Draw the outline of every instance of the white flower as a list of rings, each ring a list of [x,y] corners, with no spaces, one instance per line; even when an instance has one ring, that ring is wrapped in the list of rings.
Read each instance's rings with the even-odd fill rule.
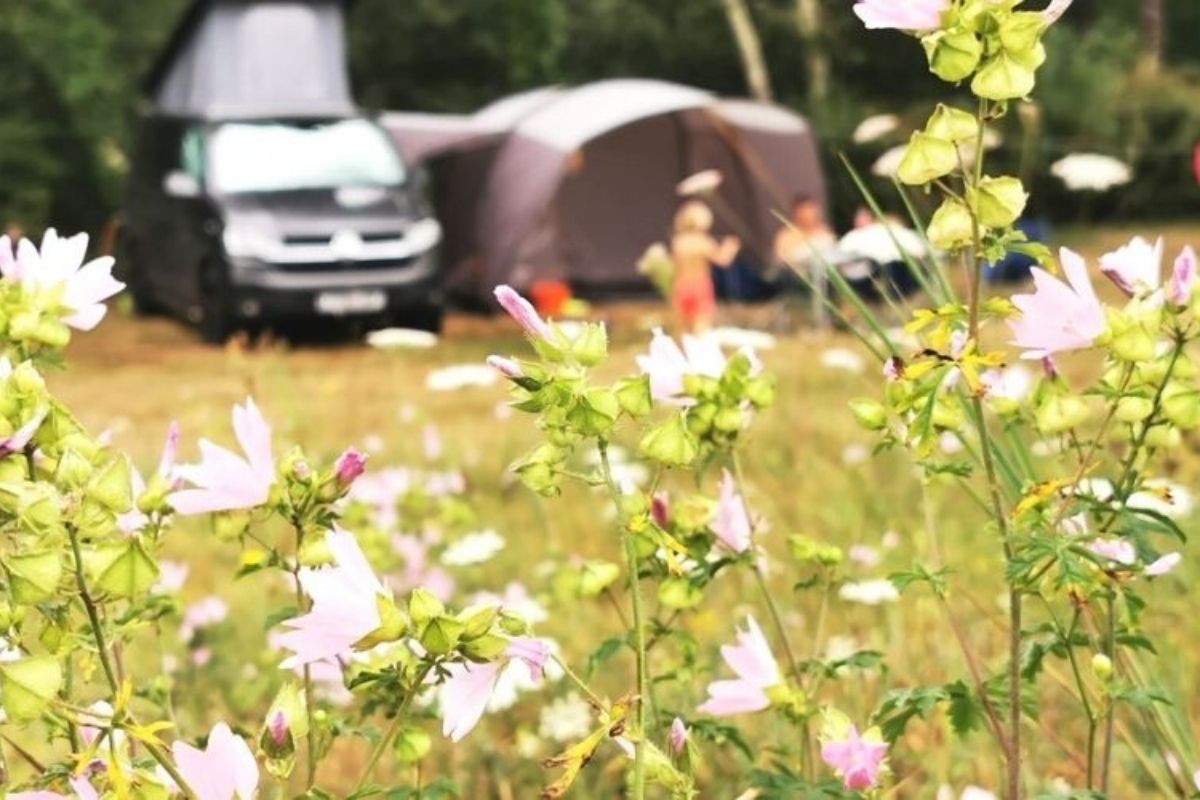
[[[88,241],[86,233],[67,238],[60,238],[53,228],[45,231],[40,250],[29,240],[21,239],[13,259],[11,241],[7,236],[0,237],[0,271],[6,279],[18,282],[28,291],[58,292],[58,304],[70,313],[62,319],[66,325],[84,331],[93,329],[103,319],[107,310],[103,301],[120,292],[126,286],[112,277],[113,258],[106,256],[84,263]]]
[[[840,370],[855,374],[862,374],[865,370],[865,360],[858,352],[845,348],[828,348],[821,353],[821,364],[828,369]]]
[[[846,446],[843,450],[842,455],[842,464],[848,467],[859,465],[866,462],[870,459],[870,450],[866,445],[859,443],[855,443]]]
[[[450,392],[470,388],[484,388],[492,386],[498,381],[499,377],[495,370],[485,364],[470,363],[453,365],[431,371],[426,377],[426,388],[431,391],[438,392]]]
[[[1195,501],[1193,493],[1183,485],[1164,479],[1152,479],[1145,481],[1142,489],[1131,496],[1128,501],[1128,508],[1153,511],[1174,519],[1179,519],[1189,516],[1195,508]]]
[[[889,178],[893,177],[896,173],[907,152],[907,145],[899,145],[888,150],[881,155],[874,163],[871,168],[871,172],[875,175],[881,177]]]
[[[592,708],[579,694],[572,692],[563,697],[556,699],[543,707],[540,715],[538,732],[541,737],[560,742],[568,742],[584,738],[590,733],[594,725],[594,716]]]
[[[844,600],[873,606],[897,601],[900,596],[894,584],[885,578],[843,584],[839,591],[839,597]]]
[[[882,138],[895,131],[901,124],[900,118],[894,114],[880,114],[870,116],[862,120],[856,128],[852,136],[853,142],[857,144],[865,144]]]
[[[379,349],[428,349],[436,346],[438,339],[436,335],[428,331],[400,328],[386,328],[369,332],[366,336],[366,342],[369,346]]]
[[[1072,153],[1051,165],[1051,173],[1063,181],[1067,188],[1073,191],[1091,191],[1102,192],[1117,186],[1129,183],[1132,179],[1132,172],[1129,166],[1117,159],[1104,155],[1089,153]]]
[[[494,530],[490,529],[467,534],[448,546],[441,556],[441,562],[447,566],[464,566],[483,563],[489,561],[505,547],[505,539]]]
[[[776,337],[765,331],[728,326],[711,329],[706,335],[723,347],[738,350],[760,351],[774,349],[778,343]]]

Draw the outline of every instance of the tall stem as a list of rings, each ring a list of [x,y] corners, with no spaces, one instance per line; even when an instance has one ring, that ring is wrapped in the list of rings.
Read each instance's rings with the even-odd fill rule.
[[[374,747],[355,786],[354,793],[361,791],[371,777],[377,764],[388,747],[402,728],[405,720],[404,713],[423,685],[426,677],[432,668],[432,664],[427,664],[417,675],[410,690],[397,707],[395,716],[390,726]]]
[[[630,580],[630,589],[632,597],[633,622],[637,667],[637,720],[639,737],[636,743],[634,773],[634,800],[645,800],[646,775],[645,757],[647,729],[647,701],[649,696],[644,613],[640,588],[639,566],[635,542],[626,522],[621,500],[621,493],[614,479],[609,459],[607,442],[600,438],[598,445],[603,476],[618,513]]]
[[[1100,775],[1100,791],[1101,795],[1107,795],[1111,770],[1111,762],[1114,734],[1115,712],[1110,691],[1106,700],[1105,713],[1105,726]],[[1107,628],[1104,641],[1104,651],[1116,669],[1115,655],[1116,609],[1115,594],[1110,594],[1107,600]]]
[[[88,589],[83,569],[83,561],[78,532],[73,525],[67,527],[74,558],[74,574],[76,585],[85,608],[104,674],[111,690],[114,708],[116,706],[121,690],[110,656],[108,644],[95,602]],[[169,775],[187,799],[194,800],[196,796],[175,766],[156,744],[145,741],[147,750]]]
[[[315,784],[317,761],[317,734],[314,716],[312,681],[310,665],[306,663],[303,667],[302,679],[307,723],[306,746],[306,789],[311,791]],[[292,572],[298,609],[303,613],[307,602],[300,580],[300,556],[304,535],[304,527],[299,524],[294,524],[296,543],[296,554]]]

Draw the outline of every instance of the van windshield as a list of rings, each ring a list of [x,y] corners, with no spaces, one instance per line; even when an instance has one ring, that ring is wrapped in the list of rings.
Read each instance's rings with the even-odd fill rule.
[[[386,134],[379,126],[364,118],[311,124],[291,123],[226,123],[217,128],[210,139],[208,156],[209,180],[213,190],[227,194],[273,192],[308,189],[333,189],[355,186],[387,187],[400,185],[405,179],[404,166]]]

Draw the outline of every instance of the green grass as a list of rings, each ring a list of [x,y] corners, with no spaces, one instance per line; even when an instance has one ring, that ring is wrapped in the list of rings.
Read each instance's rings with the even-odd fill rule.
[[[497,528],[508,540],[507,550],[484,567],[459,570],[460,586],[467,591],[521,581],[550,604],[552,619],[540,631],[561,641],[566,659],[581,668],[591,650],[622,629],[607,604],[557,604],[540,565],[575,554],[621,560],[603,496],[575,488],[556,501],[541,501],[514,483],[505,466],[538,440],[529,418],[499,419],[503,386],[434,394],[424,387],[429,371],[447,364],[481,361],[489,352],[524,353],[524,345],[506,320],[453,319],[444,342],[432,351],[379,352],[353,344],[293,348],[277,344],[219,349],[200,345],[188,330],[166,319],[132,320],[116,313],[95,332],[78,338],[69,351],[69,370],[50,377],[51,388],[94,430],[112,429],[115,442],[146,468],[152,465],[169,420],[182,422],[185,459],[193,459],[200,435],[229,443],[229,406],[252,394],[275,425],[276,453],[295,443],[322,459],[378,436],[385,444],[371,465],[426,464],[421,443],[424,425],[436,424],[447,446],[443,463],[463,468],[484,526]],[[918,481],[904,458],[893,455],[848,467],[843,454],[872,441],[854,426],[845,402],[879,393],[876,365],[857,375],[822,367],[819,354],[831,346],[864,352],[848,334],[801,332],[786,336],[762,358],[779,377],[779,403],[755,423],[744,449],[753,509],[771,521],[764,543],[774,559],[771,582],[801,656],[826,649],[831,638],[885,652],[888,671],[849,676],[827,697],[855,715],[866,715],[887,689],[944,682],[966,675],[941,609],[925,590],[915,589],[896,604],[870,608],[834,600],[821,642],[814,641],[818,597],[789,591],[796,578],[784,545],[788,534],[801,533],[846,547],[859,543],[879,548],[884,560],[877,568],[847,567],[851,578],[880,577],[930,556],[931,540]],[[988,671],[1003,670],[1005,641],[1000,546],[972,502],[949,483],[932,491],[930,514],[953,572],[950,607]],[[544,695],[530,695],[511,713],[486,720],[458,750],[439,746],[437,762],[458,781],[464,798],[529,798],[549,779],[530,757],[516,754],[516,726],[535,727],[539,707],[566,689],[557,685]],[[954,741],[943,717],[913,724],[892,757],[900,797],[931,797],[938,784],[1000,786],[1002,765],[983,731]],[[220,592],[237,611],[229,636],[241,644],[236,655],[263,647],[261,621],[283,590],[263,580],[229,581],[239,557],[237,546],[218,542],[201,525],[183,524],[171,535],[168,551],[193,563],[187,598]],[[1200,718],[1200,703],[1186,690],[1197,674],[1199,628],[1188,589],[1198,561],[1189,554],[1184,567],[1149,591],[1156,604],[1143,623],[1160,648],[1152,668],[1182,696],[1184,717]],[[748,610],[766,621],[750,582],[728,574],[719,577],[704,605],[681,623],[701,643],[683,681],[662,686],[660,704],[689,714],[699,702],[716,661],[715,645],[729,639]],[[224,713],[254,731],[274,672],[270,658],[252,656],[253,669],[225,686],[230,661],[181,677],[180,710],[189,731]],[[1028,725],[1031,785],[1043,790],[1054,776],[1080,786],[1081,770],[1057,743],[1079,741],[1082,731],[1062,687],[1042,680],[1043,718]],[[621,310],[613,327],[612,371],[628,372],[645,344],[651,306]],[[706,745],[702,797],[732,797],[746,787],[730,778],[746,771],[745,760],[731,749]],[[578,798],[614,797],[619,778],[611,749],[585,771]],[[322,784],[337,792],[362,760],[366,748],[352,741],[341,745],[322,773]],[[1129,749],[1118,744],[1116,797],[1151,796]],[[1062,240],[1093,256],[1128,239],[1130,230],[1071,231]],[[632,660],[621,655],[595,676],[601,690],[615,697],[632,690]],[[763,716],[735,720],[758,747],[793,734]],[[1199,466],[1194,439],[1167,466],[1168,475],[1195,488]],[[1165,227],[1170,255],[1188,238],[1200,240],[1195,226]],[[652,672],[676,664],[678,652],[656,650]],[[899,534],[895,550],[880,547],[886,530]],[[557,753],[553,743],[542,743],[537,758]],[[1054,662],[1053,672],[1066,678],[1065,664]],[[771,754],[762,748],[756,760],[766,764]],[[1137,734],[1136,719],[1122,719]],[[715,493],[715,475],[704,484]]]

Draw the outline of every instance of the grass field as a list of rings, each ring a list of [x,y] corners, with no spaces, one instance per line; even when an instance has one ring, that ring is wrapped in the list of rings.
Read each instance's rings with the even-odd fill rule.
[[[230,442],[229,408],[252,394],[275,425],[276,453],[296,443],[315,456],[331,458],[349,444],[372,449],[372,465],[427,464],[425,428],[435,426],[445,447],[434,463],[462,469],[483,523],[507,538],[507,548],[487,564],[455,570],[462,593],[521,581],[550,608],[551,618],[538,630],[559,640],[567,661],[581,667],[591,649],[622,630],[614,610],[608,604],[557,606],[545,567],[572,554],[620,559],[602,497],[575,488],[556,501],[540,501],[513,481],[504,468],[538,439],[528,418],[502,413],[503,385],[434,393],[425,386],[430,371],[452,364],[479,363],[491,352],[522,352],[523,344],[508,321],[452,318],[442,342],[434,350],[382,352],[351,343],[213,348],[201,345],[187,328],[165,319],[134,320],[118,312],[91,335],[80,335],[69,351],[70,369],[51,377],[52,388],[94,430],[106,430],[146,468],[153,463],[169,420],[181,421],[184,458],[194,458],[199,435]],[[1004,642],[1000,548],[984,532],[984,516],[951,487],[935,488],[925,509],[919,483],[900,456],[861,461],[870,438],[855,428],[845,403],[854,396],[878,394],[878,371],[850,335],[801,331],[780,337],[778,347],[763,354],[767,368],[779,375],[779,403],[753,427],[745,453],[752,507],[771,521],[765,544],[778,565],[771,579],[795,641],[810,651],[869,647],[884,652],[889,669],[848,679],[838,697],[847,711],[865,715],[887,689],[953,680],[966,672],[939,605],[920,589],[894,603],[870,606],[833,599],[823,631],[817,624],[817,597],[793,600],[785,543],[788,534],[802,533],[846,547],[865,544],[881,556],[878,565],[849,564],[851,579],[879,578],[930,556],[929,521],[934,523],[953,574],[951,608],[988,670],[1004,668]],[[443,747],[437,763],[450,769],[464,798],[530,798],[545,779],[535,762],[560,746],[517,736],[517,728],[536,729],[540,708],[567,690],[557,685],[489,721],[454,753]],[[944,719],[913,724],[892,757],[899,797],[932,797],[940,784],[998,787],[1001,766],[983,732],[953,743]],[[249,579],[230,585],[238,547],[215,541],[202,527],[184,525],[174,535],[167,549],[194,565],[184,594],[191,600],[216,592],[241,611],[225,635],[250,647],[262,648],[262,620],[282,589]],[[1194,552],[1176,574],[1153,587],[1157,610],[1144,621],[1148,632],[1162,646],[1150,664],[1192,719],[1200,718],[1200,704],[1189,690],[1200,676],[1199,627],[1189,586],[1198,566]],[[730,639],[736,622],[755,604],[751,585],[725,575],[701,610],[682,620],[699,642],[692,681],[663,685],[661,706],[691,714],[716,663],[713,645]],[[225,709],[251,731],[257,727],[272,666],[265,656],[259,670],[226,686],[220,663],[189,671],[178,693],[179,713],[210,721]],[[1081,733],[1055,711],[1066,696],[1052,678],[1043,682],[1047,713],[1029,726],[1031,786],[1047,790],[1052,776],[1078,786],[1081,768],[1060,745]],[[613,325],[613,370],[631,371],[657,308],[621,308]],[[745,771],[743,755],[706,744],[705,797],[732,798],[741,789],[723,776]],[[587,769],[577,797],[613,797],[618,761],[615,749]],[[1118,799],[1149,796],[1134,750],[1117,745]],[[1113,228],[1098,235],[1068,230],[1062,240],[1093,256],[1125,241],[1133,231]],[[343,775],[353,775],[365,749],[351,741],[330,764],[321,782],[337,794]],[[623,656],[606,663],[595,680],[612,697],[630,690],[631,664]],[[1187,454],[1169,464],[1171,478],[1200,489],[1200,464],[1192,441]],[[859,352],[867,363],[861,373],[825,366],[823,358],[830,349]],[[787,733],[750,716],[739,721],[756,744]],[[1200,242],[1200,227],[1163,226],[1170,254],[1188,239]],[[1185,766],[1196,767],[1195,753],[1178,753]],[[1137,742],[1135,718],[1121,722]]]

